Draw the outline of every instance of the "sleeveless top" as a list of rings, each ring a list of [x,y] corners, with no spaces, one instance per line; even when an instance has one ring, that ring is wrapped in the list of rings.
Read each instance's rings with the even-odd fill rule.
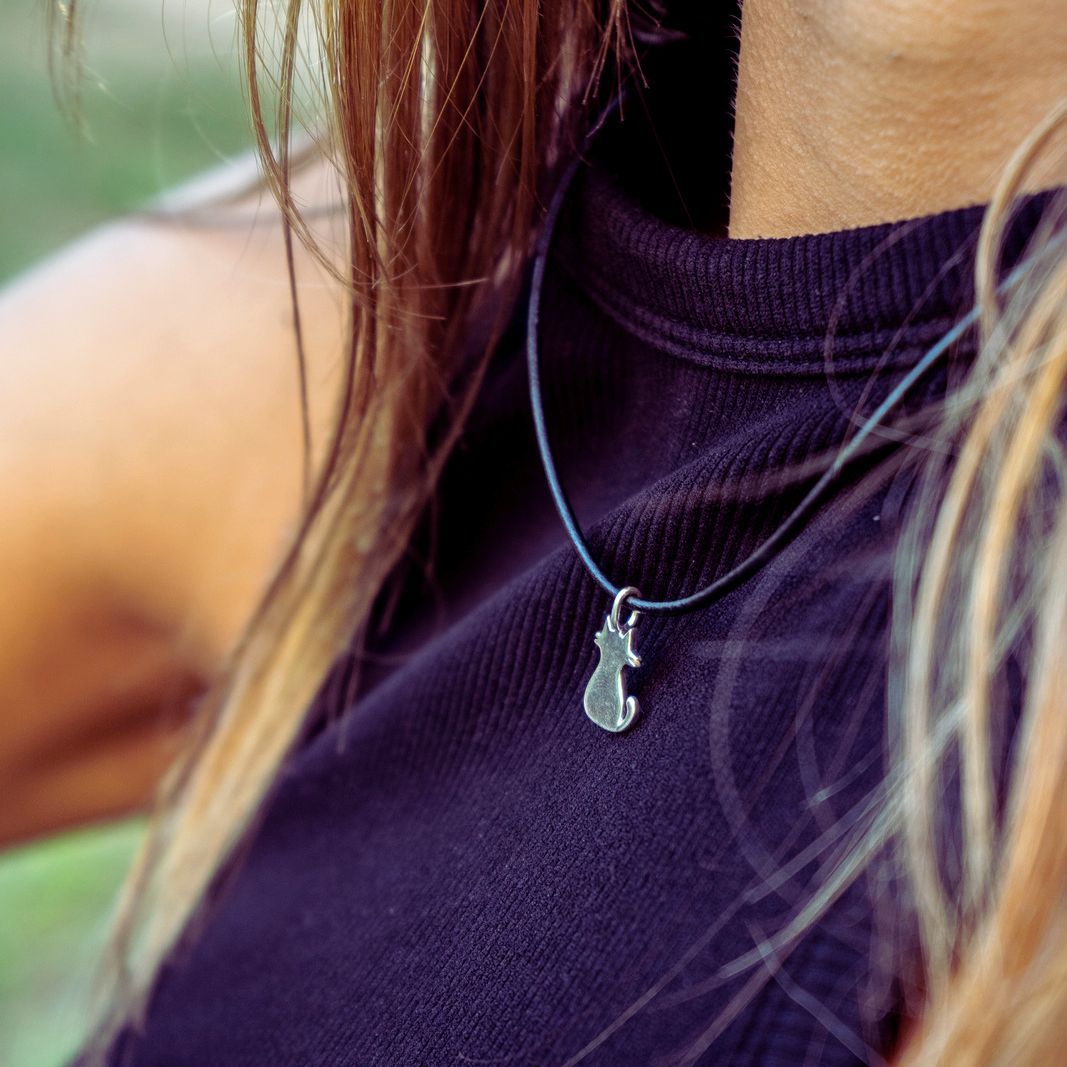
[[[754,577],[713,605],[678,616],[642,615],[638,631],[642,665],[627,676],[642,712],[628,733],[607,734],[585,717],[581,696],[599,655],[593,639],[611,603],[580,563],[549,498],[530,419],[521,302],[426,520],[376,612],[371,657],[356,691],[342,662],[327,681],[311,714],[320,725],[289,761],[254,838],[191,948],[166,966],[142,1031],[124,1036],[114,1060],[133,1067],[453,1065],[850,1065],[881,1062],[893,1042],[898,1005],[893,981],[876,967],[892,883],[879,882],[879,912],[867,878],[845,890],[795,946],[773,940],[826,880],[843,833],[858,827],[884,768],[890,569],[909,494],[907,446],[888,438],[849,472],[799,536]],[[981,205],[881,225],[781,239],[730,239],[717,235],[726,189],[709,186],[697,224],[682,211],[707,159],[669,186],[649,133],[681,124],[661,111],[650,125],[633,118],[606,135],[571,190],[548,269],[540,343],[547,424],[561,478],[597,561],[611,578],[657,600],[689,594],[750,554],[796,504],[830,454],[909,366],[969,307]],[[1014,263],[1048,196],[1033,194],[1014,217],[1004,257]],[[911,401],[927,403],[974,354],[966,337]]]

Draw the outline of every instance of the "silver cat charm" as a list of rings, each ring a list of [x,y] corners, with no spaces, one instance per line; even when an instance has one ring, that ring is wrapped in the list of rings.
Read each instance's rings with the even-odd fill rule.
[[[640,666],[641,661],[633,646],[634,630],[639,613],[633,610],[625,626],[620,623],[619,614],[624,598],[632,593],[641,596],[636,587],[628,586],[619,591],[602,628],[595,634],[595,641],[600,653],[599,662],[586,688],[583,701],[586,714],[597,725],[610,732],[623,732],[633,723],[638,711],[637,697],[626,693],[622,673],[624,668]]]

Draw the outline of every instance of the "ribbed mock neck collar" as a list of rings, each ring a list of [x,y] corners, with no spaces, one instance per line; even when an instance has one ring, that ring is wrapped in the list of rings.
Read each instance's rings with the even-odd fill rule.
[[[725,238],[679,227],[660,219],[628,191],[615,169],[594,155],[576,178],[561,224],[556,260],[617,323],[660,349],[694,361],[741,369],[807,372],[826,370],[828,351],[839,370],[848,362],[857,369],[911,360],[917,347],[929,345],[973,305],[975,250],[986,205],[975,205],[881,224],[782,238]],[[1002,267],[1016,263],[1042,212],[1057,190],[1045,190],[1022,197],[1007,228]]]

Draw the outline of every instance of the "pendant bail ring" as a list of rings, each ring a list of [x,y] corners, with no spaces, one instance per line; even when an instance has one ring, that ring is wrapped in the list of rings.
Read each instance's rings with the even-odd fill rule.
[[[633,628],[636,624],[640,614],[636,609],[632,610],[630,617],[624,628],[620,623],[620,611],[627,596],[634,595],[640,599],[641,595],[639,588],[632,586],[624,586],[617,593],[614,599],[610,615],[610,620],[612,627],[621,633]]]

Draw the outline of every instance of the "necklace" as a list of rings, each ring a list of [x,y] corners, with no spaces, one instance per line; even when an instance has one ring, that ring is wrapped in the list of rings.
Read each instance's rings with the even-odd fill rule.
[[[872,433],[902,401],[917,382],[978,319],[978,308],[973,308],[948,330],[909,370],[847,442],[842,445],[834,460],[794,509],[757,549],[735,566],[700,590],[674,600],[645,600],[636,585],[616,586],[595,563],[558,476],[547,435],[541,392],[538,339],[543,283],[554,234],[566,195],[593,141],[627,93],[619,93],[591,126],[574,158],[568,163],[553,194],[535,249],[527,313],[526,353],[532,411],[539,452],[555,505],[570,539],[590,575],[614,600],[594,641],[601,655],[586,688],[582,704],[589,719],[609,732],[622,732],[632,725],[638,713],[637,698],[627,693],[622,671],[642,664],[634,645],[635,631],[641,613],[674,615],[709,605],[743,583],[782,550],[797,534]],[[1002,291],[1015,283],[1031,263],[1023,261],[998,288]],[[620,617],[627,603],[631,610],[625,623]]]

